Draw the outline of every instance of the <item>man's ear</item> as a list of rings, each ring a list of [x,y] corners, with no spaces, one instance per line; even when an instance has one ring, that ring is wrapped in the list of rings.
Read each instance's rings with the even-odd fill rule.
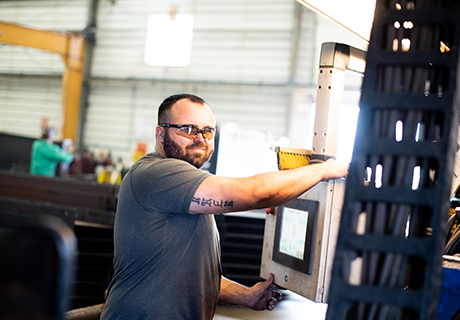
[[[159,126],[157,126],[156,129],[156,134],[163,138],[164,136],[164,131],[163,127]]]

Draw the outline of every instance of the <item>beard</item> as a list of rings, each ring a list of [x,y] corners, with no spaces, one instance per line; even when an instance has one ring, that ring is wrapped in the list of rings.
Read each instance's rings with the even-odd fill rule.
[[[185,152],[176,142],[172,140],[166,131],[163,140],[163,148],[166,158],[174,158],[186,161],[187,162],[199,169],[207,162],[212,155],[213,149],[210,150],[205,143],[200,142],[198,143],[194,143],[185,147]],[[204,154],[198,153],[194,153],[188,149],[201,147],[205,152]]]

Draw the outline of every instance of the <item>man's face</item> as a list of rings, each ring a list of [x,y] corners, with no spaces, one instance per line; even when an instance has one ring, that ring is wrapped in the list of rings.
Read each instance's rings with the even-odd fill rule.
[[[54,141],[56,136],[55,130],[51,128],[51,130],[50,128],[48,132],[48,136],[47,140],[52,141]]]
[[[176,133],[176,128],[164,128],[163,145],[164,155],[169,158],[177,158],[188,162],[198,168],[201,168],[205,162],[209,160],[214,150],[214,138],[206,140],[201,133],[193,137],[185,137]],[[168,123],[176,125],[192,125],[202,129],[206,127],[215,127],[215,123],[214,116],[210,108],[206,105],[202,105],[194,103],[185,98],[175,103],[171,108]]]

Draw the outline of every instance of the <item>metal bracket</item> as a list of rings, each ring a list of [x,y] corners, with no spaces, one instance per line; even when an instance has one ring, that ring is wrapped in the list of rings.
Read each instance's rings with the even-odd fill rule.
[[[337,153],[338,133],[344,86],[344,78],[346,70],[362,73],[364,73],[366,52],[362,50],[343,44],[331,42],[322,43],[318,81],[316,106],[315,121],[312,148],[313,153],[316,154],[335,157]]]

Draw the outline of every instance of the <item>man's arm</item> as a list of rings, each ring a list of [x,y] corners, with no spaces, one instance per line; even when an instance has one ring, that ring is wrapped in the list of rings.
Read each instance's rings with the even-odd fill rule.
[[[219,303],[230,305],[241,306],[247,307],[256,310],[263,310],[267,309],[272,311],[276,304],[276,303],[282,299],[282,294],[276,290],[280,289],[273,283],[274,278],[271,273],[270,276],[266,281],[257,283],[257,284],[250,288],[241,285],[237,283],[222,277],[221,288],[219,298]]]
[[[64,151],[58,145],[52,144],[50,144],[46,146],[48,147],[42,149],[43,154],[48,158],[54,160],[69,163],[73,160],[73,153]]]
[[[245,178],[240,178],[211,176],[205,179],[195,193],[194,198],[190,206],[190,213],[212,214],[249,210],[254,209],[261,209],[279,205],[296,198],[319,182],[344,177],[348,174],[348,165],[332,160],[323,163],[306,166],[288,170],[265,173]]]

